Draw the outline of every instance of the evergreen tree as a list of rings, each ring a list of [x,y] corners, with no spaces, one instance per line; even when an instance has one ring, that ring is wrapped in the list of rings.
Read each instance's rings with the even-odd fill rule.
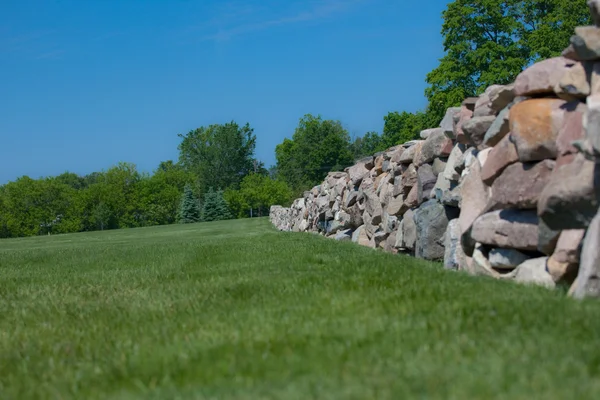
[[[223,196],[223,190],[214,191],[212,186],[205,195],[204,200],[202,211],[202,221],[214,221],[230,219],[233,218],[227,204]]]
[[[179,223],[192,223],[200,221],[200,209],[198,203],[195,198],[191,186],[187,183],[184,188],[184,194],[183,194],[178,213],[178,219]]]

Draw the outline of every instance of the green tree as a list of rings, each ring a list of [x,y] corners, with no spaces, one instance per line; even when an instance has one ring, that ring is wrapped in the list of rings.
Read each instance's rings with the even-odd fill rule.
[[[186,184],[184,190],[181,200],[178,213],[178,222],[182,224],[200,222],[200,213],[201,211],[197,200],[193,193],[191,185]]]
[[[404,112],[400,113],[396,112],[390,112],[384,118],[384,126],[382,140],[384,147],[387,148],[407,142],[419,138],[419,133],[423,130],[431,127],[428,115],[422,112],[412,113]]]
[[[442,27],[443,43],[446,54],[440,61],[439,66],[429,73],[426,80],[429,85],[425,92],[429,101],[428,114],[433,122],[437,125],[448,107],[459,105],[464,98],[480,94],[487,87],[493,84],[506,84],[512,82],[522,70],[536,60],[559,55],[566,46],[576,26],[589,24],[590,18],[589,11],[585,0],[456,0],[451,2],[443,13],[444,22]]]
[[[224,192],[224,198],[235,216],[239,218],[250,217],[250,216],[261,217],[268,214],[271,205],[288,205],[292,197],[292,193],[287,184],[280,180],[275,180],[267,176],[259,174],[249,174],[242,180],[240,190],[228,190]]]
[[[353,157],[350,147],[350,137],[339,121],[324,120],[319,116],[315,117],[309,114],[302,117],[291,139],[286,139],[280,144],[276,146],[277,169],[279,177],[285,181],[290,187],[298,193],[303,190],[319,183],[330,171],[341,170],[353,163]]]
[[[386,146],[381,135],[376,132],[368,132],[362,137],[356,137],[352,142],[350,146],[351,151],[354,159],[356,160],[362,157],[368,156],[378,152],[386,149]]]
[[[197,179],[200,191],[205,192],[208,187],[233,188],[238,188],[241,181],[245,175],[254,170],[254,154],[256,142],[256,137],[249,125],[240,126],[233,122],[220,125],[216,124],[194,130],[185,135],[180,134],[182,141],[179,145],[179,162],[186,170],[193,173]]]
[[[212,187],[209,187],[208,191],[205,193],[202,210],[201,220],[205,222],[221,220],[225,220],[233,218],[226,202],[223,196],[223,190],[214,191]]]

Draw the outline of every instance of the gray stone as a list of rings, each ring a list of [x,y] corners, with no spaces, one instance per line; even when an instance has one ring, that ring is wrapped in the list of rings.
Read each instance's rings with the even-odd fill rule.
[[[477,242],[494,247],[511,248],[522,250],[536,250],[538,242],[538,218],[535,211],[527,210],[500,210],[485,214],[476,219],[471,230],[471,237]]]
[[[436,157],[438,158],[435,158],[432,164],[432,169],[435,176],[437,176],[445,171],[445,170],[447,163],[448,158],[442,158]]]
[[[518,266],[529,259],[529,256],[515,249],[499,248],[495,248],[490,250],[488,258],[492,267],[493,268],[501,270],[514,270]]]
[[[396,233],[396,241],[394,247],[401,250],[405,249],[404,236],[404,221],[403,219],[399,221],[398,225],[398,229]]]
[[[414,213],[411,209],[405,213],[403,220],[402,226],[403,230],[403,242],[404,246],[403,247],[409,250],[414,250],[416,241],[417,234],[417,230],[416,225],[414,219]]]
[[[537,258],[528,260],[519,265],[510,275],[506,276],[506,278],[522,284],[542,286],[551,289],[555,288],[555,282],[547,271],[546,268],[547,257]]]
[[[492,147],[499,143],[510,131],[509,126],[509,109],[508,107],[501,111],[485,134],[483,141],[486,146]]]
[[[437,128],[433,128],[431,129],[427,129],[420,132],[420,137],[423,139],[427,139],[431,134],[437,130]]]
[[[445,136],[441,128],[435,128],[437,129],[428,130],[428,134],[427,138],[423,143],[421,147],[420,152],[415,153],[414,163],[416,167],[418,167],[424,164],[432,162],[436,156],[440,156],[442,149],[449,139]]]
[[[600,59],[600,28],[593,26],[581,26],[575,28],[575,35],[571,37],[571,43],[579,59],[583,61],[590,61]]]
[[[574,298],[581,299],[587,297],[597,298],[600,297],[600,210],[592,220],[585,236],[581,253],[581,261],[578,275],[571,289],[570,293]]]
[[[440,199],[437,195],[438,194],[436,191],[436,199],[446,206],[450,206],[459,208],[462,200],[461,194],[461,190],[460,186],[453,184],[449,190],[443,192]]]
[[[430,193],[430,198],[434,198],[440,200],[443,196],[444,192],[450,191],[453,186],[451,181],[445,178],[444,174],[441,173],[437,176],[437,180],[435,185]]]
[[[600,0],[588,0],[587,3],[589,8],[593,23],[596,25],[594,26],[600,26]]]
[[[449,157],[444,171],[444,175],[448,180],[455,181],[459,181],[460,177],[460,173],[456,169],[457,164],[460,159],[462,159],[462,155],[465,150],[465,146],[461,144],[456,144],[453,149]]]
[[[364,192],[365,196],[365,200],[366,210],[372,219],[372,223],[376,225],[381,222],[382,214],[383,210],[379,198],[373,190],[368,190]]]
[[[414,218],[417,232],[416,238],[415,253],[415,257],[431,260],[440,260],[444,258],[444,253],[443,238],[450,220],[456,218],[456,208],[445,207],[434,200],[429,200],[416,210]]]
[[[492,268],[491,264],[487,257],[488,257],[488,252],[485,246],[477,242],[474,248],[473,253],[471,264],[471,269],[469,272],[475,275],[480,276],[487,276],[495,278],[499,278],[500,274]]]
[[[511,104],[515,98],[514,87],[514,83],[509,85],[496,85],[496,87],[489,95],[491,104],[490,105],[491,109],[497,113],[499,112]]]
[[[539,219],[538,228],[538,251],[548,256],[552,255],[556,247],[561,231],[553,230],[545,223],[543,219]]]
[[[595,94],[587,98],[587,110],[584,121],[585,135],[588,147],[596,158],[599,158],[600,154],[600,94]]]
[[[465,261],[465,256],[460,245],[460,227],[458,223],[458,219],[454,219],[449,221],[444,238],[444,269],[457,270]]]
[[[347,230],[338,231],[336,235],[335,236],[335,240],[340,241],[351,241],[352,239],[352,230],[350,229],[345,229]]]
[[[454,116],[460,113],[461,107],[453,107],[447,109],[445,116],[441,122],[440,126],[445,135],[450,139],[454,139]]]
[[[592,161],[586,160],[582,154],[578,154],[571,163],[556,167],[540,196],[538,204],[538,214],[552,230],[576,229],[582,229],[588,226],[600,205],[600,167]]]
[[[417,199],[419,204],[428,199],[432,190],[436,184],[437,180],[433,172],[432,166],[428,164],[424,164],[419,167],[417,172],[418,176],[417,189]]]
[[[413,141],[414,144],[409,147],[405,149],[401,156],[399,158],[399,163],[407,164],[412,163],[416,153],[420,151],[422,144],[425,141],[420,140],[422,141]]]
[[[462,128],[464,133],[470,141],[472,143],[476,146],[483,144],[484,138],[487,132],[490,128],[496,119],[496,116],[482,116],[480,117],[474,117],[468,121],[463,124]]]

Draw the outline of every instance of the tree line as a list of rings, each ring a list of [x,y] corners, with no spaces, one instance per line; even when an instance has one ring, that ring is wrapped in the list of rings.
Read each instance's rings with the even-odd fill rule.
[[[590,24],[591,20],[585,0],[454,0],[443,13],[442,33],[445,54],[437,67],[426,76],[428,106],[419,112],[390,112],[383,117],[383,132],[368,132],[353,140],[340,121],[329,120],[308,114],[301,118],[292,136],[275,147],[276,164],[269,169],[255,157],[256,135],[248,123],[240,125],[234,121],[202,127],[180,135],[178,161],[163,161],[151,174],[139,172],[133,164],[121,163],[106,170],[82,176],[67,172],[57,176],[34,179],[24,176],[0,187],[0,234],[2,238],[159,225],[267,215],[271,204],[287,205],[304,191],[321,182],[328,172],[345,168],[361,157],[416,138],[421,130],[439,125],[447,108],[459,105],[464,98],[479,95],[488,85],[509,83],[527,66],[539,59],[560,55],[576,26]]]

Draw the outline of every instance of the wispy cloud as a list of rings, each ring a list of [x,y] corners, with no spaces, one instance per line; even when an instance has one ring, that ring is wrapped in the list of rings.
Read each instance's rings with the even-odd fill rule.
[[[369,0],[318,0],[310,2],[303,1],[296,4],[295,10],[284,12],[268,17],[263,16],[259,7],[247,3],[240,6],[233,3],[228,3],[228,8],[232,10],[229,14],[225,13],[217,17],[198,26],[198,27],[223,26],[214,32],[200,36],[200,41],[225,41],[241,35],[264,30],[274,27],[306,22],[328,18],[348,12],[355,6]],[[231,22],[236,19],[236,23]],[[239,18],[243,16],[247,18]]]

